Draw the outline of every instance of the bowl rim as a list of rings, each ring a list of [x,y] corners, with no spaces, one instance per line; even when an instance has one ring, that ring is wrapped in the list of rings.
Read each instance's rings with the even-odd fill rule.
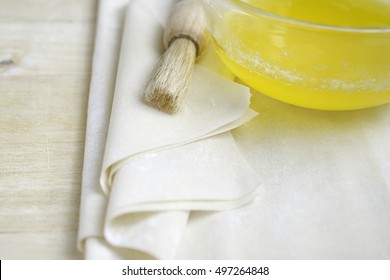
[[[230,3],[235,6],[241,10],[254,15],[265,17],[291,24],[325,30],[344,32],[361,33],[390,33],[390,25],[388,26],[358,27],[360,26],[340,26],[327,24],[323,24],[312,22],[291,18],[281,15],[256,7],[241,0],[223,0]],[[203,0],[203,2],[208,2],[207,0]]]

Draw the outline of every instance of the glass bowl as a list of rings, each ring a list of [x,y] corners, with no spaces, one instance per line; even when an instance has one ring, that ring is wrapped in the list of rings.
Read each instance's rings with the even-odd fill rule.
[[[255,1],[233,0],[203,0],[214,44],[218,54],[231,71],[243,82],[257,91],[281,101],[308,108],[327,110],[349,110],[372,107],[390,102],[390,0],[363,0],[368,3],[380,2],[382,6],[363,15],[356,14],[356,19],[367,17],[368,24],[348,22],[348,16],[354,16],[346,5],[344,16],[342,12],[342,4],[348,5],[352,0],[259,0]],[[301,2],[302,15],[312,16],[313,20],[290,16],[288,12],[294,2]],[[341,7],[339,15],[324,7],[315,7],[316,3],[324,3],[326,1],[335,3]],[[310,3],[313,7],[311,12],[307,10]],[[316,17],[323,21],[316,22]],[[294,10],[300,10],[298,5]],[[338,21],[335,25],[332,20]],[[330,18],[330,23],[325,19]]]

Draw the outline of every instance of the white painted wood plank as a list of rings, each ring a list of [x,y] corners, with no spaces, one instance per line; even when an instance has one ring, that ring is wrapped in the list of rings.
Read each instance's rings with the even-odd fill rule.
[[[76,248],[76,239],[78,223],[86,116],[94,34],[96,0],[0,0],[0,259],[76,259],[81,257]]]
[[[73,259],[82,259],[82,255],[75,248],[77,233],[75,232],[36,232],[32,233],[22,233],[0,234],[0,259],[12,260],[17,259],[58,259],[62,260]]]
[[[18,0],[0,0],[0,22],[12,22],[21,21],[25,22],[36,21],[50,22],[57,21],[67,21],[71,22],[90,21],[94,21],[96,13],[96,0]]]

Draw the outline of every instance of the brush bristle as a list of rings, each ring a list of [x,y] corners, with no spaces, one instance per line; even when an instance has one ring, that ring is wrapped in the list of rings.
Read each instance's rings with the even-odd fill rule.
[[[177,113],[183,101],[184,96],[187,94],[191,79],[196,57],[196,46],[190,39],[180,38],[173,41],[159,61],[155,68],[149,81],[146,86],[144,99],[147,104],[161,111],[171,114]]]

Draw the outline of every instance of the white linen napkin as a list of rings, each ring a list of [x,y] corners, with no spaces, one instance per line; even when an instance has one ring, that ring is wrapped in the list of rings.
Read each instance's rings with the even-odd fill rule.
[[[86,246],[87,240],[98,239],[100,240],[103,236],[103,226],[106,213],[107,203],[107,197],[100,191],[99,182],[100,175],[108,129],[112,103],[112,99],[115,88],[115,83],[122,32],[124,18],[128,0],[117,0],[109,1],[105,0],[98,3],[98,9],[93,62],[93,71],[91,79],[89,98],[84,157],[82,185],[79,225],[78,248],[84,252],[89,257],[104,258],[104,254],[100,257],[96,254],[87,254],[90,247],[92,251],[94,246]],[[88,243],[95,243],[92,240]]]
[[[237,148],[229,130],[246,122],[257,114],[248,109],[250,96],[247,88],[226,79],[226,71],[209,48],[207,56],[195,68],[189,95],[181,113],[175,116],[166,115],[143,104],[141,100],[145,83],[162,52],[162,31],[175,1],[147,1],[133,0],[128,3],[126,23],[123,36],[114,97],[101,177],[101,186],[108,199],[98,192],[94,173],[86,168],[81,207],[79,246],[88,245],[105,247],[109,251],[114,248],[130,249],[136,252],[142,252],[156,258],[173,258],[185,227],[191,210],[222,210],[242,206],[254,198],[259,183],[258,176],[246,162]],[[117,24],[103,27],[98,25],[96,46],[106,44],[103,49],[96,48],[94,59],[93,76],[107,79],[106,84],[112,84],[112,68],[98,68],[95,76],[95,61],[100,59],[100,53],[108,53],[114,62],[116,47],[114,43],[107,44],[107,34],[99,29],[111,29],[111,36],[118,36],[120,29]],[[95,110],[97,101],[91,100],[98,91],[107,96],[105,102],[101,101],[97,106],[109,106],[110,87],[100,88],[100,80],[92,79],[90,110]],[[122,9],[124,1],[111,6],[103,0],[100,7],[99,17],[113,17]],[[98,127],[90,123],[98,113],[91,113],[93,117],[88,119],[89,135],[107,132],[107,123]],[[101,156],[101,147],[86,148],[85,165],[89,165],[89,154],[97,151]],[[95,209],[102,206],[92,214],[95,218],[87,227],[92,203]],[[99,114],[107,120],[107,108]],[[101,219],[107,209],[104,226]],[[102,136],[98,145],[105,144]],[[89,248],[87,252],[95,251]]]
[[[324,112],[302,109],[276,101],[254,92],[252,106],[261,113],[261,118],[257,118],[233,131],[236,144],[250,164],[260,175],[262,188],[256,199],[240,208],[223,211],[193,211],[189,218],[187,210],[157,212],[161,214],[170,212],[174,218],[175,227],[166,230],[163,235],[171,238],[167,241],[175,246],[173,258],[180,259],[390,259],[390,160],[390,109],[389,105],[367,110],[351,112]],[[116,72],[111,70],[116,59],[117,42],[120,37],[119,15],[121,10],[117,4],[127,2],[118,0],[112,1],[102,0],[100,4],[99,16],[89,111],[80,223],[79,247],[83,248],[87,259],[139,259],[152,257],[146,251],[130,250],[107,243],[103,233],[108,197],[103,195],[97,182],[101,166],[108,125],[109,111]],[[162,221],[168,221],[165,225],[171,225],[169,218],[147,213],[135,213],[128,215],[121,215],[108,221],[114,224],[113,236],[120,235],[118,242],[120,246],[123,236],[115,224],[126,218],[131,228],[140,230],[139,234],[151,239],[149,246],[161,239],[154,239]],[[171,249],[161,248],[159,256],[172,258]],[[211,51],[203,59],[209,61],[215,57]],[[214,68],[213,64],[207,66],[218,71],[219,67]],[[117,187],[112,186],[111,197]],[[144,230],[149,220],[149,231]],[[128,238],[140,238],[135,234]],[[110,24],[100,24],[103,20]],[[118,38],[110,41],[110,36]],[[157,225],[154,232],[153,225]]]

